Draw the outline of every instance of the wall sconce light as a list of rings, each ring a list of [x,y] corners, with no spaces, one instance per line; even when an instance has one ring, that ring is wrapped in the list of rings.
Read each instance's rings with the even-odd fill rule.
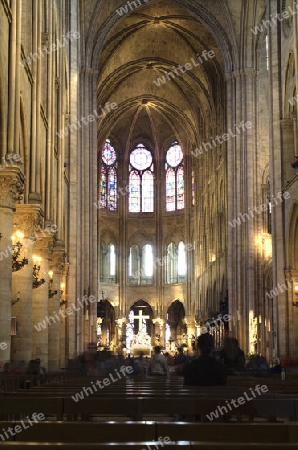
[[[39,273],[41,268],[40,263],[42,258],[34,256],[33,259],[35,263],[33,266],[33,280],[32,285],[33,289],[35,289],[39,287],[46,282],[44,278],[38,279]]]
[[[11,304],[12,306],[20,300],[20,291],[19,291],[16,299],[12,299]]]
[[[63,283],[61,283],[60,298],[59,297],[60,307],[61,307],[67,303],[67,302],[65,298],[64,292],[65,288],[65,284]]]
[[[58,292],[57,290],[53,290],[51,289],[53,281],[53,271],[50,271],[49,274],[50,279],[49,279],[48,296],[49,298],[53,298]]]
[[[17,231],[15,236],[12,236],[12,271],[15,272],[21,270],[24,266],[28,264],[28,259],[24,257],[21,261],[17,261],[20,255],[21,250],[23,246],[21,243],[21,240],[24,236],[21,232]],[[15,240],[17,240],[16,244]]]

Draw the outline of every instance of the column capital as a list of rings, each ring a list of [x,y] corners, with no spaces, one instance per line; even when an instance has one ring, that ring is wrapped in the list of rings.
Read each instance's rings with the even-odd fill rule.
[[[16,207],[16,211],[14,217],[14,224],[19,230],[24,232],[25,237],[33,236],[35,232],[41,229],[43,220],[43,213],[42,209],[40,205],[28,204],[17,204]]]
[[[54,232],[49,230],[45,230],[47,234],[48,235],[44,235],[40,230],[36,235],[37,240],[34,244],[34,252],[41,254],[44,258],[49,259],[52,253],[55,241],[55,234]]]
[[[51,261],[50,265],[52,269],[58,273],[62,274],[64,270],[65,266],[65,260],[66,256],[65,245],[63,241],[56,241],[54,245],[53,251],[51,257]]]
[[[6,167],[0,170],[0,207],[9,208],[15,210],[16,202],[20,200],[22,195],[24,191],[24,183],[25,179],[23,174],[20,168],[16,166],[12,166],[10,167]]]

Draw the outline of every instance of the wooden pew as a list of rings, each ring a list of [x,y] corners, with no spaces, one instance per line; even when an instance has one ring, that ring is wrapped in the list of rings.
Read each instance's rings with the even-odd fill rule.
[[[45,421],[34,423],[31,427],[27,421],[22,422],[28,427],[24,430],[21,422],[0,422],[1,429],[18,425],[23,429],[15,435],[14,439],[18,441],[27,442],[33,441],[38,442],[50,442],[73,443],[79,442],[90,443],[101,443],[128,442],[132,440],[138,442],[146,440],[151,441],[157,441],[159,437],[167,436],[172,441],[190,441],[213,442],[216,435],[221,442],[232,442],[281,443],[295,443],[298,447],[298,430],[297,423],[281,423],[277,424],[257,423],[234,424],[230,423],[223,424],[219,423],[214,424],[170,422],[165,423],[159,422],[105,422],[101,423],[95,422],[79,422],[74,426],[73,422],[59,422]]]
[[[63,410],[64,398],[44,398],[42,396],[38,397],[2,397],[0,400],[0,420],[12,420],[23,419],[28,415],[30,418],[33,413],[43,413],[46,418],[52,416],[58,420],[61,420],[63,416]]]
[[[179,447],[179,450],[248,450],[297,450],[297,444],[268,444],[232,443],[208,442],[199,442],[177,441],[167,445],[164,449],[169,450],[175,450]],[[46,450],[110,450],[111,448],[110,444],[106,443],[87,444],[78,443],[66,444],[42,443],[46,446]],[[162,447],[156,447],[154,442],[150,441],[136,442],[129,442],[113,444],[113,450],[123,450],[127,449],[140,450],[147,450],[150,448],[154,450]],[[2,444],[2,448],[9,450],[24,450],[24,443],[20,442],[8,442]],[[41,442],[31,442],[26,444],[26,449],[39,450]]]
[[[16,435],[16,440],[24,442],[32,441],[41,442],[50,442],[73,443],[80,442],[85,443],[108,442],[128,442],[132,440],[136,442],[145,440],[152,441],[155,439],[155,422],[121,422],[117,423],[113,422],[77,422],[74,426],[74,422],[46,422],[42,421],[35,424]]]

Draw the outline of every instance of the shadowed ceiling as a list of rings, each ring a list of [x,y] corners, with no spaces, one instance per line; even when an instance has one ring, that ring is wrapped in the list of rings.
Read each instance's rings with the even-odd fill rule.
[[[104,45],[99,64],[99,71],[97,97],[98,105],[104,105],[107,101],[117,103],[118,108],[99,128],[99,142],[103,141],[108,135],[116,139],[120,147],[127,150],[140,141],[155,149],[166,146],[176,137],[184,146],[195,143],[199,133],[208,122],[217,120],[216,114],[217,104],[223,102],[223,65],[218,47],[213,37],[199,19],[186,9],[180,7],[169,1],[162,0],[158,2],[154,1],[133,9],[130,13],[124,14],[111,31]],[[207,56],[198,58],[205,51],[214,51],[215,57]],[[190,63],[192,68],[185,70],[185,63]],[[165,81],[158,86],[158,79],[163,77]],[[165,76],[165,72],[173,72],[174,76]],[[183,66],[184,74],[177,66]]]

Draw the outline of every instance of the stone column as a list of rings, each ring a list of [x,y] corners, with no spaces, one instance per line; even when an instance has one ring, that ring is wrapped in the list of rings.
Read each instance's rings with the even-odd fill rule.
[[[48,333],[49,340],[48,363],[50,371],[57,371],[60,367],[60,334],[64,325],[64,319],[59,315],[61,283],[65,283],[62,279],[65,257],[65,249],[63,241],[60,241],[55,244],[50,264],[50,269],[53,273],[52,282],[50,285],[49,297],[48,310],[48,316],[54,317],[54,320],[49,327],[49,335]],[[63,295],[65,295],[65,287],[64,291]],[[55,290],[58,293],[54,294]]]
[[[11,238],[13,230],[13,213],[15,206],[15,202],[23,191],[24,178],[19,168],[12,166],[0,171],[0,232],[2,236],[0,240],[0,343],[5,343],[0,352],[0,371],[3,371],[3,365],[10,360],[11,342],[10,330],[11,324],[11,288],[12,284],[11,280],[12,266],[12,255]]]
[[[69,320],[65,315],[65,313],[61,314],[60,331],[60,367],[66,367],[66,363],[67,363],[66,359],[69,352],[69,344],[68,346],[69,335],[67,329],[68,324],[67,320]],[[61,290],[61,295],[59,299],[60,306],[60,310],[64,311],[69,304],[69,294],[68,296],[69,289],[67,286],[67,280],[69,272],[69,263],[64,261],[61,266],[61,282],[60,286]],[[64,306],[62,302],[67,302]],[[73,305],[71,310],[74,310]],[[75,313],[71,315],[75,316]],[[75,303],[74,301],[70,303]]]
[[[36,241],[34,245],[34,250],[33,263],[41,267],[38,275],[38,279],[45,279],[45,283],[33,289],[32,298],[33,303],[32,326],[32,358],[40,357],[42,364],[48,371],[49,330],[49,327],[52,326],[46,318],[48,315],[48,305],[49,301],[48,297],[49,267],[49,260],[52,252],[54,237],[52,232],[47,231],[48,235],[49,236],[39,233]],[[41,260],[34,261],[35,256],[36,257]],[[41,326],[40,323],[44,323],[45,327]]]
[[[27,363],[32,357],[32,266],[33,268],[32,260],[33,248],[35,240],[34,234],[42,226],[43,214],[40,205],[21,204],[23,205],[16,205],[16,212],[14,218],[15,231],[19,231],[23,233],[24,237],[21,243],[23,246],[20,258],[25,257],[28,259],[28,264],[18,271],[13,273],[12,278],[12,283],[13,299],[17,298],[18,292],[20,293],[20,299],[16,304],[12,306],[12,315],[17,317],[17,335],[12,338],[12,350],[11,357],[15,360],[25,360]]]

